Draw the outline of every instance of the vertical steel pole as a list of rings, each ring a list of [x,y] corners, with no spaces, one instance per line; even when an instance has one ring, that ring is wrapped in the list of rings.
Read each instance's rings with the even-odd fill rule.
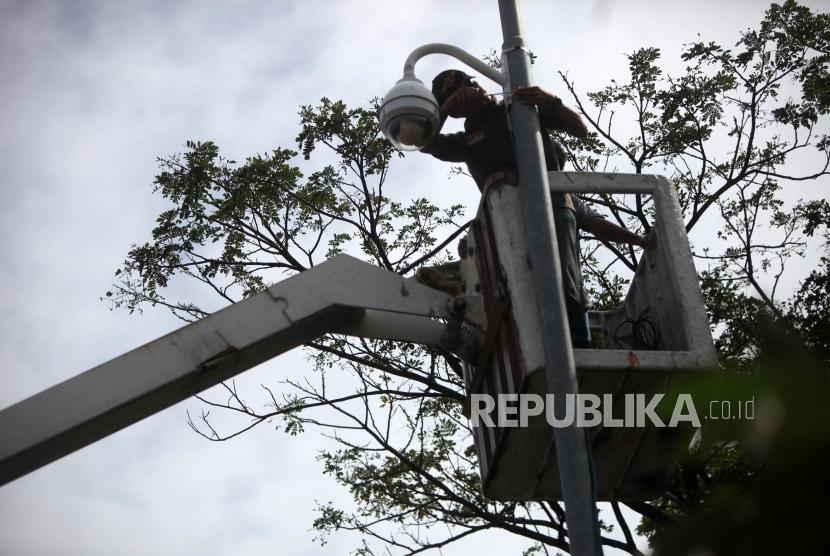
[[[566,394],[575,395],[578,389],[563,291],[561,270],[539,122],[536,109],[519,102],[510,104],[510,120],[513,131],[515,155],[521,183],[520,194],[543,340],[548,390],[555,395],[555,411],[558,418],[564,417]],[[554,429],[557,456],[572,555],[593,556],[601,554],[596,527],[588,453],[585,431],[574,423],[570,427]],[[522,37],[516,0],[498,0],[504,41],[503,50],[508,78],[505,91],[532,84],[529,55]]]

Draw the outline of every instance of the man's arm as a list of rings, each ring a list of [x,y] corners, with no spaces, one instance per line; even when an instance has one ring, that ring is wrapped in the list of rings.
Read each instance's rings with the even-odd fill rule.
[[[426,154],[430,154],[440,159],[439,153],[447,150],[446,141],[446,136],[439,133],[418,151]],[[441,129],[448,115],[444,107],[449,103],[449,99],[439,108],[440,118],[439,130]]]
[[[519,101],[539,108],[541,126],[551,129],[562,130],[575,137],[582,139],[586,139],[588,130],[581,118],[576,112],[565,106],[560,99],[537,86],[521,87],[513,91],[513,96]]]
[[[654,242],[653,235],[641,236],[617,225],[599,216],[596,216],[584,222],[581,227],[602,241],[635,245],[645,248],[651,246]]]
[[[429,143],[419,150],[419,152],[432,155],[440,160],[448,162],[463,162],[464,160],[461,142],[463,139],[459,137],[459,133],[449,135],[439,134],[434,137]]]
[[[441,128],[448,117],[462,118],[466,116],[468,111],[472,110],[482,103],[486,101],[486,96],[481,89],[473,87],[461,87],[445,100],[439,109]],[[459,134],[445,135],[439,134],[419,151],[431,155],[444,161],[457,162],[463,162],[463,157],[458,138]]]

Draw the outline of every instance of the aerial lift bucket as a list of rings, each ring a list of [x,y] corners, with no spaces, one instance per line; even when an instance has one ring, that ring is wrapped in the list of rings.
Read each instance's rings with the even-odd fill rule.
[[[627,395],[664,393],[679,376],[698,375],[716,366],[715,351],[681,213],[673,186],[662,176],[563,172],[550,172],[551,190],[575,193],[622,193],[652,196],[654,207],[656,241],[642,256],[623,304],[614,311],[589,313],[597,348],[573,350],[580,391],[612,401],[613,417],[623,418]],[[482,307],[487,332],[474,365],[464,364],[467,394],[538,394],[543,398],[548,392],[534,291],[525,243],[518,189],[506,183],[486,190],[466,244],[460,269],[468,308]],[[695,431],[687,422],[675,428],[659,428],[646,419],[643,426],[604,428],[600,425],[590,428],[598,500],[647,500],[660,493]],[[520,501],[562,499],[553,431],[542,414],[529,419],[526,427],[473,427],[484,493],[490,499]],[[647,349],[623,332],[627,324],[647,321],[653,344]]]

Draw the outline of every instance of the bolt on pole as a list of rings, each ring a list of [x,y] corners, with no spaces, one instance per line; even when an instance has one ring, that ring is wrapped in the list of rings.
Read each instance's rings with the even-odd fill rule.
[[[578,388],[562,285],[562,274],[560,264],[539,121],[535,108],[517,102],[510,104],[509,115],[512,128],[517,167],[521,182],[520,197],[540,319],[548,388],[554,396],[555,410],[559,418],[563,418],[565,394],[577,394]],[[594,506],[586,432],[575,423],[566,428],[554,428],[554,435],[569,536],[571,554],[579,556],[594,556],[601,553]],[[528,51],[522,37],[516,0],[499,0],[503,39],[503,52],[508,78],[505,91],[532,84]]]

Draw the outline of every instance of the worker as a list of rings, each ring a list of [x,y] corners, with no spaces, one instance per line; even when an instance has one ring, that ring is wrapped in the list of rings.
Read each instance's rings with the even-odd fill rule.
[[[437,75],[432,84],[432,91],[439,105],[442,125],[447,117],[464,118],[464,131],[451,134],[439,134],[420,151],[444,161],[465,163],[470,174],[481,191],[501,183],[518,184],[518,178],[508,117],[504,102],[498,102],[490,95],[470,76],[458,70],[447,70]],[[650,237],[642,237],[606,220],[573,194],[551,193],[562,274],[566,307],[573,346],[579,348],[591,347],[587,316],[587,299],[582,283],[578,229],[583,229],[603,241],[626,243],[646,247],[651,241]],[[565,106],[559,98],[535,86],[518,88],[512,92],[513,99],[538,108],[542,134],[542,143],[548,171],[561,170],[567,158],[563,148],[544,131],[560,130],[580,139],[587,138],[587,129],[579,115]]]

